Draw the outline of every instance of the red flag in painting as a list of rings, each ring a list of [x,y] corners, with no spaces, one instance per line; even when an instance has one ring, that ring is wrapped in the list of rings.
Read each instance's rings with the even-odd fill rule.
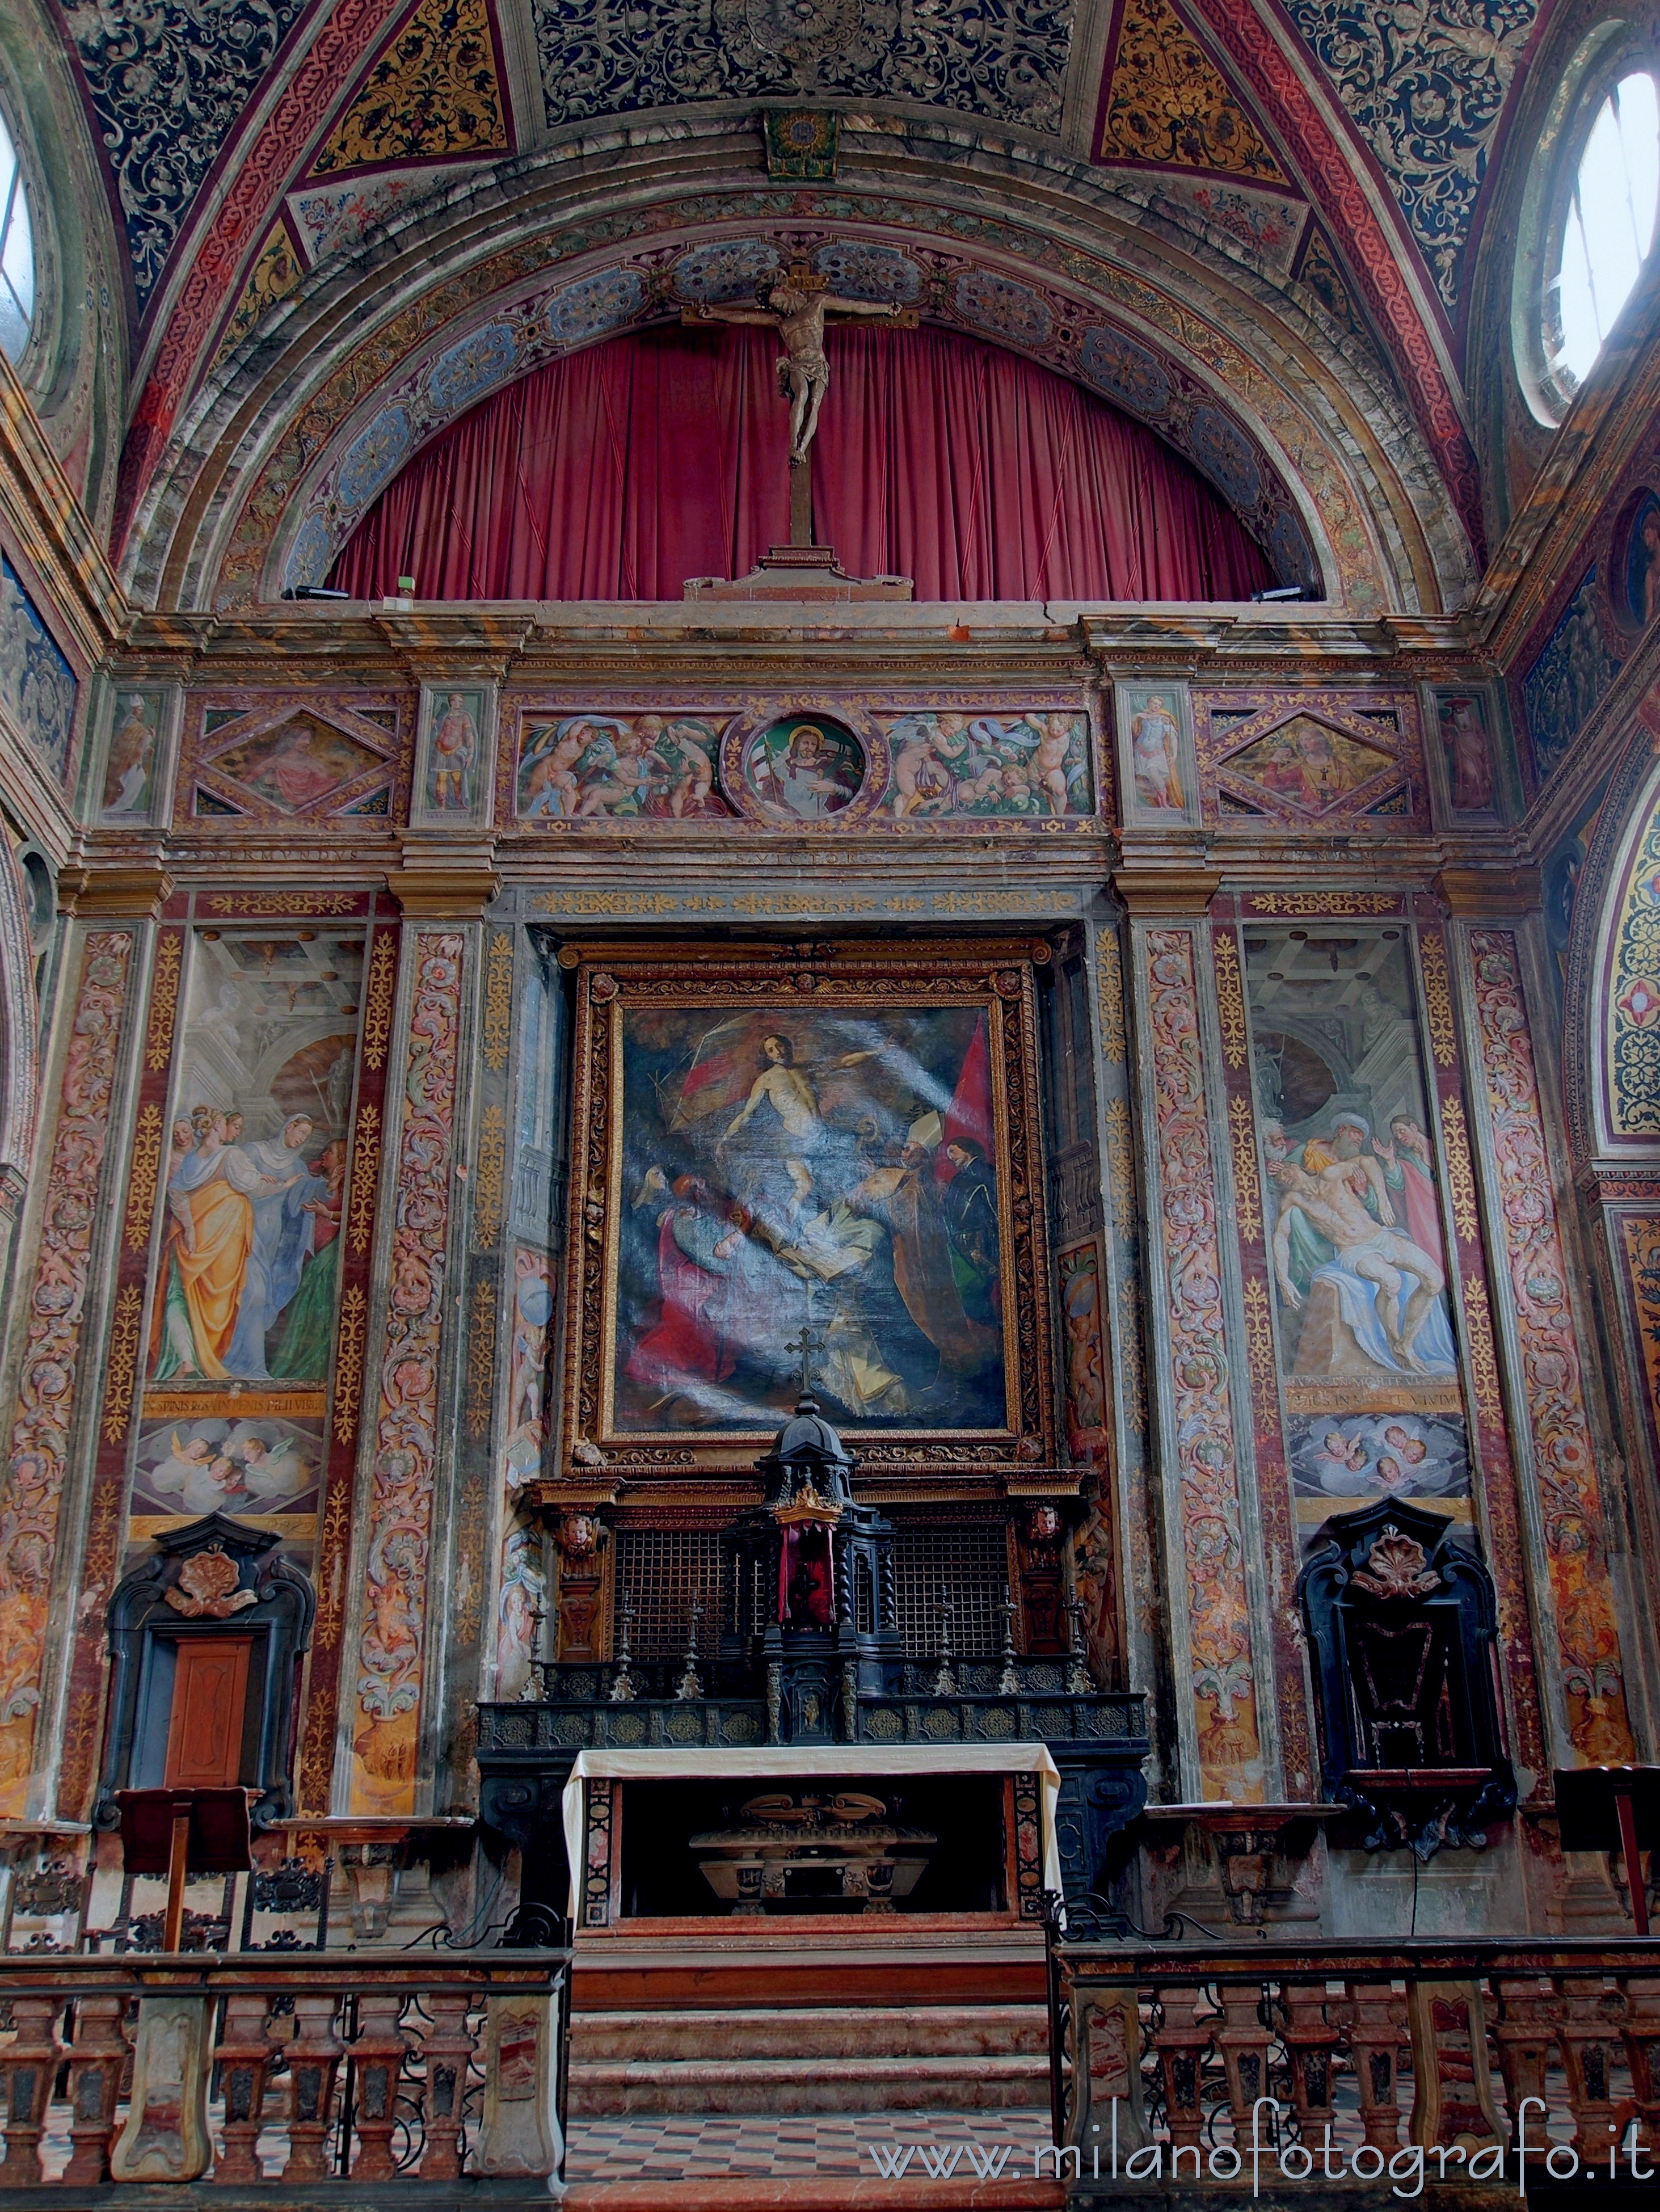
[[[936,1177],[948,1181],[956,1170],[946,1156],[946,1147],[957,1138],[973,1139],[988,1159],[993,1158],[991,1085],[986,1013],[982,1012],[965,1055],[949,1109],[945,1116],[940,1142],[935,1155]]]

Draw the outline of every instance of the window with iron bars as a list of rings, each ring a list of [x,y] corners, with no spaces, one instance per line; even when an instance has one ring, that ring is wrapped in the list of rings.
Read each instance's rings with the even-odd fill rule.
[[[951,1643],[958,1657],[995,1657],[1001,1647],[1004,1621],[1000,1608],[1008,1591],[1009,1570],[1006,1531],[1002,1524],[899,1529],[894,1545],[897,1623],[906,1656],[930,1659],[939,1650],[942,1601],[952,1605]]]
[[[625,1595],[632,1609],[629,1643],[633,1658],[644,1662],[678,1661],[687,1650],[694,1597],[702,1597],[696,1646],[701,1658],[712,1658],[717,1648],[726,1595],[721,1587],[721,1537],[718,1531],[623,1528],[617,1531],[617,1607],[619,1621]]]

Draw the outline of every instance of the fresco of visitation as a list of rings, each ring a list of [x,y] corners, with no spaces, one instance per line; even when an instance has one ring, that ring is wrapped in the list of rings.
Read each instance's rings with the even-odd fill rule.
[[[275,1136],[248,1139],[240,1112],[199,1103],[174,1123],[167,1181],[167,1224],[150,1350],[151,1382],[283,1382],[319,1386],[326,1377],[337,1274],[345,1165],[345,1146],[339,1139],[325,1141],[310,1115],[291,1114]]]

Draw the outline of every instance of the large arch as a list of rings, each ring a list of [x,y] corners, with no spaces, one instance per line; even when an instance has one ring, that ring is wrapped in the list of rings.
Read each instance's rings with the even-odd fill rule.
[[[1262,277],[1220,232],[1177,231],[1091,179],[1086,201],[1076,172],[1040,180],[967,155],[909,173],[905,198],[873,189],[880,178],[786,191],[715,173],[719,141],[679,153],[668,176],[661,145],[626,149],[579,178],[551,156],[512,184],[474,175],[315,270],[204,386],[177,432],[128,543],[127,581],[142,601],[179,607],[243,606],[279,592],[297,547],[311,561],[343,535],[330,506],[351,455],[378,421],[401,463],[451,416],[444,395],[465,390],[467,403],[553,350],[678,313],[690,258],[757,249],[850,258],[915,284],[924,316],[1032,354],[1150,422],[1227,491],[1249,484],[1247,526],[1301,532],[1329,602],[1358,617],[1450,609],[1468,597],[1472,549],[1432,456],[1382,366],[1308,294],[1286,314],[1286,284]]]
[[[1660,763],[1653,757],[1653,726],[1660,720],[1660,696],[1651,691],[1638,708],[1631,742],[1607,785],[1588,850],[1578,865],[1567,979],[1567,1056],[1566,1092],[1572,1144],[1577,1164],[1623,1163],[1660,1169]],[[1548,862],[1545,893],[1548,903],[1561,893]]]

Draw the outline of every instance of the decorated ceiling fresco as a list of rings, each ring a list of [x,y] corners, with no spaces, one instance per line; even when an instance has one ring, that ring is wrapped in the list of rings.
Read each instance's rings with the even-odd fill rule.
[[[1185,15],[1167,0],[946,0],[923,13],[888,0],[656,0],[620,13],[605,0],[421,0],[411,9],[361,0],[156,0],[140,9],[62,4],[62,18],[96,122],[131,252],[137,302],[147,306],[222,155],[307,51],[329,47],[331,99],[279,118],[289,143],[261,146],[262,161],[338,178],[402,164],[496,157],[593,118],[717,103],[781,99],[939,107],[1061,141],[1070,109],[1093,106],[1091,159],[1200,171],[1295,190],[1288,163],[1228,47],[1242,47],[1240,11],[1296,31],[1389,187],[1445,307],[1456,310],[1487,166],[1538,12],[1535,0],[1425,0],[1407,9],[1351,1],[1195,0]],[[1091,16],[1110,15],[1098,101],[1082,78],[1099,49]]]
[[[1538,14],[1535,0],[1422,0],[1409,8],[1371,4],[1371,0],[1286,0],[1287,10],[1384,173],[1449,311],[1458,307],[1476,208],[1505,106]]]
[[[131,252],[136,295],[141,309],[153,293],[182,223],[222,149],[267,77],[289,30],[304,10],[305,0],[150,0],[145,7],[122,9],[90,4],[64,9],[66,32],[78,58],[108,163]]]
[[[901,100],[947,106],[1052,133],[1059,128],[1075,13],[1072,0],[939,0],[926,11],[885,0],[657,0],[623,11],[608,0],[530,0],[546,121],[556,125],[593,116],[714,100],[808,96]]]

